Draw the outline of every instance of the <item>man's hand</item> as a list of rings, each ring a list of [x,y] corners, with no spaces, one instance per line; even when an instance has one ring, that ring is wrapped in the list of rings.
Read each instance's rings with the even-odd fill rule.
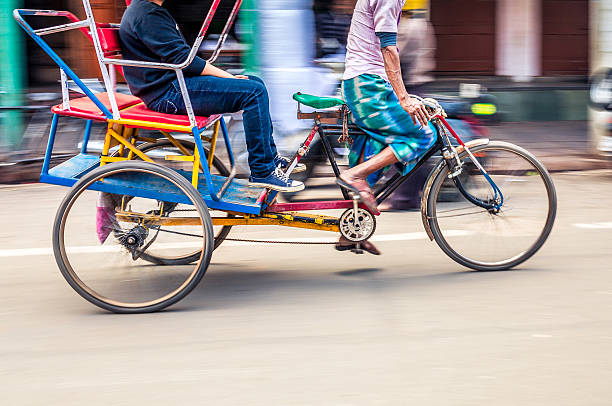
[[[247,80],[250,78],[246,75],[234,75],[234,78],[239,79]]]
[[[402,108],[410,115],[415,125],[418,125],[417,122],[421,124],[424,127],[428,125],[429,115],[423,103],[414,98],[408,97],[401,102]]]

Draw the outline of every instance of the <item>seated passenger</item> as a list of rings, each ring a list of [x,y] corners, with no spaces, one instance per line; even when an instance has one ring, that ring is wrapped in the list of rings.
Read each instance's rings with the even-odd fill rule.
[[[401,174],[407,174],[421,157],[432,147],[436,140],[434,128],[428,126],[428,114],[422,103],[408,94],[402,79],[399,53],[396,46],[399,21],[405,0],[357,0],[348,39],[345,71],[342,85],[344,98],[358,126],[365,130],[367,135],[354,137],[349,160],[351,168],[342,174],[339,182],[358,190],[363,201],[374,213],[378,212],[376,199],[369,188],[379,179],[383,168],[396,163],[400,164],[398,169]],[[362,247],[372,253],[379,253],[371,243],[367,242]],[[351,249],[351,242],[341,240],[338,249]]]
[[[304,183],[289,179],[282,170],[287,168],[291,162],[278,154],[272,135],[273,129],[269,111],[268,93],[264,84],[258,77],[229,74],[196,56],[192,63],[183,70],[190,98],[196,115],[205,116],[243,111],[243,119],[251,173],[249,184],[253,186],[264,187],[280,191],[293,192],[304,189]],[[178,29],[177,24],[168,11],[161,6],[165,0],[134,0],[127,9],[121,21],[120,36],[124,59],[171,64],[180,64],[187,60],[191,49]],[[142,99],[149,109],[168,114],[187,114],[186,108],[175,72],[170,70],[148,68],[124,67],[124,75],[133,94]],[[294,172],[305,169],[304,165],[298,165]]]

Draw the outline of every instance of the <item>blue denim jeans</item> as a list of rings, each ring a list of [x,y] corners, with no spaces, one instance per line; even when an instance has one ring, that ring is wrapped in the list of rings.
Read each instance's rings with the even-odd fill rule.
[[[269,99],[267,90],[262,80],[254,76],[249,76],[250,80],[221,78],[210,76],[187,77],[185,79],[195,114],[199,116],[209,116],[215,114],[234,113],[242,110],[246,142],[249,155],[249,164],[252,176],[259,177],[267,177],[275,168],[273,160],[277,153],[276,147],[272,136],[273,128],[269,110]],[[148,108],[158,112],[169,114],[187,114],[180,88],[176,79],[170,89],[164,96],[148,104]]]

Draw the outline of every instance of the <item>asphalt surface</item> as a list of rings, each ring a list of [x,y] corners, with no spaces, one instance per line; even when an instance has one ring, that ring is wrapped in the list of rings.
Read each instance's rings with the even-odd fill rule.
[[[612,186],[611,171],[562,173],[554,176],[559,196],[558,220],[549,241],[534,258],[514,271],[475,273],[455,264],[423,236],[418,212],[383,214],[377,230],[383,257],[338,253],[328,246],[272,246],[228,244],[217,251],[203,283],[186,299],[163,313],[129,316],[106,313],[84,301],[64,282],[50,253],[51,225],[56,209],[66,190],[56,186],[26,185],[0,187],[2,201],[0,244],[0,385],[5,405],[407,405],[609,405],[612,401]],[[332,235],[275,228],[236,229],[231,236],[280,239],[310,237],[334,240]]]

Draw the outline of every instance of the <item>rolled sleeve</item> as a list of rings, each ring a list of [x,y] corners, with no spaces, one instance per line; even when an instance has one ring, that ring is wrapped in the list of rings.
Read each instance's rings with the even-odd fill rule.
[[[201,75],[205,68],[207,63],[204,59],[198,56],[196,56],[192,63],[189,65],[184,69],[184,73],[188,76],[197,76]]]
[[[379,39],[381,48],[385,48],[391,46],[397,46],[397,37],[398,37],[397,33],[389,32],[376,32],[375,34]]]

